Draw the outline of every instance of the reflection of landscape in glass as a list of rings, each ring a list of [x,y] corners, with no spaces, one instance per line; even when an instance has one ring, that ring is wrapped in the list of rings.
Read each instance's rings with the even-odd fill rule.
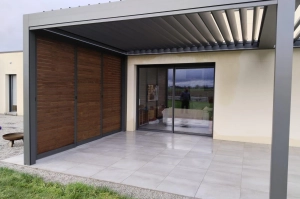
[[[180,97],[181,94],[187,87],[191,96],[190,109],[203,109],[207,106],[208,107],[213,107],[213,101],[212,97],[214,96],[214,68],[204,68],[200,69],[176,69],[175,84],[175,108],[181,108],[181,104]],[[173,71],[169,69],[168,74],[168,96],[172,96],[172,91],[173,87],[172,82],[172,75]],[[168,97],[168,106],[171,107],[172,105],[172,97]]]

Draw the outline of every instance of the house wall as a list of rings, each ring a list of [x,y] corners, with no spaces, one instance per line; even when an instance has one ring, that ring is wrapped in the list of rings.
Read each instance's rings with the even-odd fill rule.
[[[23,53],[21,52],[7,52],[1,53],[0,51],[0,114],[5,114],[9,112],[9,75],[16,75],[17,83],[17,115],[23,115]]]
[[[248,142],[259,143],[271,143],[272,127],[273,97],[275,50],[250,50],[248,51],[208,52],[198,53],[174,54],[136,56],[128,56],[127,115],[127,131],[134,131],[136,126],[136,95],[137,65],[152,64],[191,63],[215,62],[215,89],[214,120],[213,135],[214,139]],[[293,76],[291,118],[291,131],[290,144],[293,146],[300,146],[300,127],[298,119],[300,115],[300,87],[298,86],[300,82],[300,49],[294,49],[294,55]]]

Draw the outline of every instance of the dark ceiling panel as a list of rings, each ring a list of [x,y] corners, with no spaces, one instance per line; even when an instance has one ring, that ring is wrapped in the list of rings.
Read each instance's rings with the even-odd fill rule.
[[[186,15],[191,22],[204,37],[209,43],[211,46],[215,45],[216,41],[206,26],[203,21],[198,14],[194,13],[195,14],[190,14]]]
[[[175,36],[173,35],[165,29],[151,19],[143,19],[143,22],[147,23],[149,26],[150,27],[155,30],[161,34],[166,35],[164,36],[168,38],[168,40],[170,40],[174,45],[174,47],[182,47],[186,45],[186,44]]]
[[[152,40],[158,44],[161,44],[165,46],[163,47],[170,48],[175,47],[173,46],[179,47],[177,43],[171,40],[168,36],[152,26],[145,22],[145,20],[134,20],[136,21],[132,21],[132,23],[135,27],[140,29],[142,30],[144,34],[148,34],[151,36]]]
[[[197,29],[189,19],[188,19],[186,15],[177,15],[179,16],[174,16],[174,17],[181,25],[185,27],[188,32],[193,35],[193,37],[197,39],[202,45],[207,45],[208,43],[208,42],[203,36]]]
[[[156,18],[152,18],[153,21],[158,24],[166,30],[171,34],[173,35],[182,41],[185,45],[184,47],[195,45],[196,44],[194,44],[189,40],[185,37],[172,26],[163,19],[160,17]]]
[[[113,39],[113,38],[106,30],[105,32],[103,31],[98,34],[94,31],[92,26],[72,26],[68,27],[63,27],[58,29],[60,29],[74,34],[77,35],[102,43],[106,45],[113,46],[120,49],[125,50],[127,49],[123,48],[122,49],[122,45],[116,45],[118,46],[114,45],[117,44],[118,40]],[[127,44],[125,43],[123,46],[124,46]],[[122,44],[122,40],[121,43],[119,44]]]
[[[117,24],[116,27],[120,27],[123,29],[121,30],[127,31],[127,34],[133,35],[134,39],[130,41],[140,46],[142,46],[136,49],[129,49],[132,50],[138,50],[142,48],[145,49],[161,48],[165,48],[169,47],[165,42],[157,38],[155,38],[153,34],[150,34],[148,30],[143,30],[141,26],[137,26],[135,22],[133,21],[122,21],[122,23]]]
[[[85,31],[83,28],[83,34],[88,34],[85,32],[91,32],[89,33],[93,35],[93,39],[95,39],[103,43],[108,43],[119,48],[127,50],[132,48],[136,48],[140,47],[134,44],[136,43],[130,42],[133,38],[132,39],[131,35],[125,34],[125,32],[119,29],[121,31],[116,31],[116,30],[112,28],[115,26],[108,26],[108,25],[104,23],[102,24],[94,24],[93,26],[89,26],[85,27]],[[105,37],[103,36],[103,32],[107,32],[106,33]],[[124,38],[126,39],[121,39]]]
[[[164,20],[169,24],[176,30],[184,37],[188,40],[194,45],[197,46],[201,45],[201,42],[194,37],[185,27],[186,26],[181,25],[173,16],[169,16],[167,17],[163,17]]]

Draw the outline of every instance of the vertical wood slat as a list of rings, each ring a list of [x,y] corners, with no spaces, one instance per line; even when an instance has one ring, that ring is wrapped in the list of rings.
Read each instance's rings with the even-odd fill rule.
[[[37,153],[39,154],[63,147],[74,143],[74,84],[74,46],[66,43],[39,36],[37,38]]]
[[[104,135],[113,132],[121,130],[121,58],[114,55],[104,54],[100,51],[90,49],[42,36],[37,36],[37,135],[38,155],[47,152],[94,137],[101,136],[101,129]],[[75,105],[75,88],[77,96],[77,102]],[[76,137],[75,134],[75,126],[76,128]]]
[[[100,96],[101,88],[101,53],[94,50],[78,47],[77,52],[77,141],[81,141],[98,136],[100,136],[101,128],[101,124],[100,120],[101,116],[101,94]]]
[[[115,131],[121,130],[121,58],[113,55],[104,54],[103,57],[103,134],[106,134],[110,132]]]

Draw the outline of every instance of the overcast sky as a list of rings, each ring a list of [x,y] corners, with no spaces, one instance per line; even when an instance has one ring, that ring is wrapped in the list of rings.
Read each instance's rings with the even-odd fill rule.
[[[23,21],[23,14],[33,13],[58,9],[62,8],[75,7],[82,6],[90,4],[95,4],[108,2],[109,0],[4,0],[0,0],[0,22],[1,26],[0,31],[0,52],[7,51],[15,51],[22,50],[23,46],[23,35],[22,31]],[[117,1],[115,0],[110,0],[111,1]]]

